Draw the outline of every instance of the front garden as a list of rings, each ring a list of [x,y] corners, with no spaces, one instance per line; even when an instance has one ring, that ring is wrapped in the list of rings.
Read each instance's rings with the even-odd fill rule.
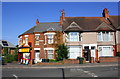
[[[19,49],[16,48],[14,53],[12,54],[11,55],[8,51],[8,48],[6,48],[8,47],[4,48],[4,54],[2,54],[2,65],[4,65],[8,63],[12,63],[14,61],[18,61],[18,57],[17,50]]]

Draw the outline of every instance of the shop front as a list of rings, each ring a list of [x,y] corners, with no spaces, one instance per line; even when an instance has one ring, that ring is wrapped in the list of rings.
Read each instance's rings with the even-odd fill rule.
[[[19,48],[18,55],[18,60],[20,64],[29,64],[31,58],[29,57],[31,56],[30,47],[21,47],[23,48]]]

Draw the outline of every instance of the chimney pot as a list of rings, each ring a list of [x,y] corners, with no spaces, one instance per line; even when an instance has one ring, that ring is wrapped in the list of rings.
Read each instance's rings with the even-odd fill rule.
[[[109,12],[107,8],[104,8],[103,11],[102,16],[103,14],[103,17],[107,18],[105,19],[109,18]]]
[[[62,10],[61,11],[62,16],[60,16],[60,25],[62,25],[63,21],[65,18],[65,14],[64,9]]]
[[[36,21],[36,25],[38,25],[39,24],[39,20],[37,19]]]

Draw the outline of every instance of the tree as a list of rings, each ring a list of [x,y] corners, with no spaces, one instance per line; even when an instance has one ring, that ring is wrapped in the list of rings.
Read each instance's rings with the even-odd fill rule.
[[[69,58],[68,57],[68,52],[69,54],[68,47],[63,44],[59,44],[61,45],[58,45],[58,47],[56,51],[57,53],[57,60],[61,60]]]

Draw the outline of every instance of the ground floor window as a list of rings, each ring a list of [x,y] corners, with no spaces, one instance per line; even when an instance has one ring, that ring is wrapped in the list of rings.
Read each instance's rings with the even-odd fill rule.
[[[47,51],[48,55],[48,59],[54,59],[54,57],[53,50],[49,50]]]
[[[113,53],[113,47],[111,46],[99,46],[98,49],[98,55],[99,57],[104,56],[114,56]]]
[[[77,57],[81,57],[82,55],[81,51],[82,51],[81,47],[79,46],[69,46],[69,54],[68,55],[69,59],[77,59]]]
[[[40,50],[35,50],[35,60],[39,60],[40,58]]]

